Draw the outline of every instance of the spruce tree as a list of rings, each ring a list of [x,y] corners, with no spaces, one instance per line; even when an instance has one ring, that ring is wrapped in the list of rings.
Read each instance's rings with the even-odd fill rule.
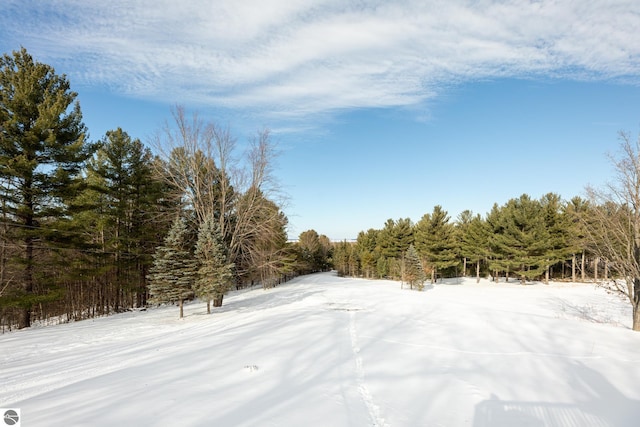
[[[148,276],[149,282],[149,291],[151,298],[150,302],[155,304],[170,303],[178,302],[180,310],[180,318],[183,318],[183,302],[194,297],[193,287],[196,275],[196,263],[187,248],[187,224],[182,218],[176,218],[166,238],[163,246],[158,247],[154,256],[154,260]]]
[[[77,94],[70,90],[70,85],[65,75],[57,75],[51,66],[37,62],[23,49],[0,57],[0,180],[2,187],[0,194],[3,217],[18,227],[17,238],[24,249],[20,258],[22,272],[14,303],[21,308],[18,324],[20,328],[31,326],[31,308],[46,291],[46,285],[39,281],[40,266],[35,263],[37,247],[36,242],[44,237],[54,239],[56,234],[53,230],[62,228],[52,224],[56,221],[65,221],[69,215],[69,204],[82,184],[80,173],[84,163],[91,155],[94,146],[85,142],[86,131],[79,104],[75,101]]]
[[[208,217],[201,224],[199,228],[197,241],[194,255],[198,264],[198,272],[194,286],[195,295],[198,297],[207,301],[207,312],[210,313],[210,300],[222,302],[222,297],[230,288],[233,282],[233,263],[228,262],[228,252],[224,245],[223,239],[217,222],[212,217]]]
[[[417,290],[422,291],[424,288],[424,282],[426,278],[420,257],[413,244],[411,244],[407,250],[404,257],[403,280],[409,284],[412,290],[415,286]]]

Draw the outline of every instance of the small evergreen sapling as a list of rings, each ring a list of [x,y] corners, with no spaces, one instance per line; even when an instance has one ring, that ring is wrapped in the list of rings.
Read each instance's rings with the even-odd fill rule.
[[[149,282],[149,291],[152,303],[157,304],[179,302],[180,318],[183,318],[183,302],[194,297],[193,287],[196,273],[196,264],[186,246],[187,227],[184,219],[176,218],[165,240],[165,244],[157,248],[154,256],[154,260],[148,276]]]
[[[408,283],[413,290],[415,285],[417,290],[422,291],[424,288],[424,281],[427,279],[419,256],[414,246],[411,244],[405,254],[404,261],[404,281]]]
[[[198,233],[198,238],[195,251],[195,256],[199,266],[195,282],[194,289],[196,296],[207,301],[207,312],[210,313],[210,301],[214,299],[214,306],[220,306],[222,303],[223,294],[229,290],[233,281],[233,272],[234,264],[228,262],[228,256],[218,224],[213,218],[207,217],[200,226]]]

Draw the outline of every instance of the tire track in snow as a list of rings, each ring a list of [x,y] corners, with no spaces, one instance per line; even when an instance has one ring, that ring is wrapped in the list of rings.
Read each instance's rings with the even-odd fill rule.
[[[356,324],[356,311],[350,311],[349,314],[350,319],[349,328],[352,349],[356,365],[356,380],[360,394],[366,406],[372,421],[374,427],[388,427],[388,425],[382,416],[381,416],[379,407],[375,404],[372,396],[365,382],[365,376],[362,359],[360,355],[360,349],[358,343]]]

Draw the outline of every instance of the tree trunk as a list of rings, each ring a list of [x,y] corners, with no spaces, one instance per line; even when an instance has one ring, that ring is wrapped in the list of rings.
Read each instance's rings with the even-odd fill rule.
[[[179,301],[179,311],[180,313],[179,318],[182,319],[183,317],[183,301],[181,298]]]
[[[635,278],[633,285],[633,296],[632,300],[633,314],[633,325],[632,327],[634,331],[640,331],[640,278]]]
[[[30,236],[25,239],[26,246],[25,251],[26,264],[23,290],[26,296],[33,294],[33,265],[34,261],[33,248],[33,238]],[[31,304],[27,303],[19,310],[18,327],[20,329],[31,327]],[[32,220],[27,221],[28,226],[31,226]]]
[[[576,283],[576,255],[574,254],[572,254],[572,282]]]
[[[221,307],[222,305],[224,295],[222,293],[218,293],[214,298],[213,302],[213,306],[216,307]]]
[[[466,277],[467,273],[467,259],[465,256],[463,259],[463,277]]]
[[[585,282],[585,269],[586,259],[585,261],[586,255],[584,250],[582,251],[581,268],[581,281],[584,282]]]
[[[477,261],[476,270],[476,282],[479,283],[480,279],[480,260]]]
[[[550,272],[550,268],[548,265],[547,268],[545,270],[545,278],[544,282],[547,286],[549,284]]]
[[[208,298],[207,303],[207,314],[211,314],[211,302]]]
[[[598,282],[598,266],[600,261],[599,257],[596,257],[594,263],[594,281],[597,282]]]

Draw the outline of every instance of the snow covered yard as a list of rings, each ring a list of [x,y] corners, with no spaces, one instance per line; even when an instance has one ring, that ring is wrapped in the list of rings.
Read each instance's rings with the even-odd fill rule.
[[[629,304],[588,284],[527,285],[466,281],[455,284],[439,284],[420,293],[401,289],[398,282],[337,278],[333,272],[301,277],[272,290],[255,289],[230,295],[222,308],[207,316],[204,303],[192,303],[185,307],[186,319],[178,320],[178,308],[166,307],[63,325],[25,330],[0,336],[0,407],[22,409],[22,426],[302,426],[636,426],[640,421],[640,334],[629,329],[631,317]]]

